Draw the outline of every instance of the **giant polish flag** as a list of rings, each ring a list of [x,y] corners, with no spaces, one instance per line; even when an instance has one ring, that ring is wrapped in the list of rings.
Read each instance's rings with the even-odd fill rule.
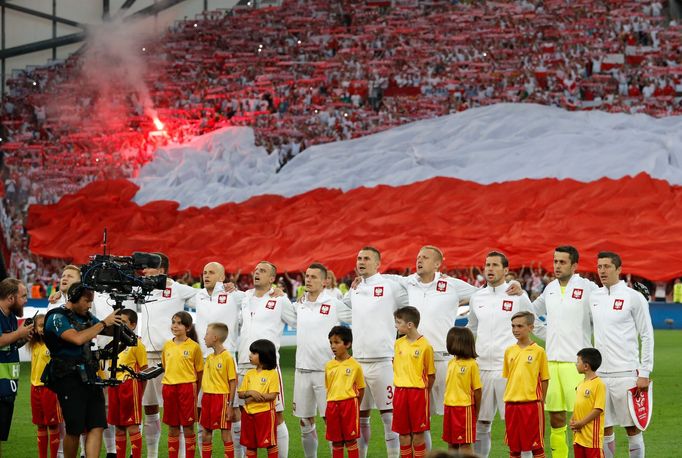
[[[406,125],[356,140],[320,145],[307,149],[276,174],[277,158],[254,145],[253,130],[241,127],[225,128],[185,144],[161,149],[135,180],[98,181],[52,205],[30,207],[28,224],[33,252],[44,256],[66,258],[82,263],[101,250],[102,229],[108,228],[110,251],[121,256],[136,251],[163,251],[171,257],[171,273],[200,272],[207,261],[219,260],[231,271],[251,269],[261,259],[271,260],[280,270],[298,271],[315,261],[322,261],[339,274],[352,272],[359,247],[373,244],[383,252],[382,269],[400,269],[413,266],[417,250],[427,243],[443,248],[447,269],[482,264],[486,253],[493,248],[507,253],[513,268],[539,261],[549,269],[555,246],[569,243],[581,250],[580,270],[595,270],[597,252],[610,249],[623,255],[624,271],[656,281],[682,276],[682,132],[679,119],[596,112],[568,112],[561,109],[527,104],[502,104]]]

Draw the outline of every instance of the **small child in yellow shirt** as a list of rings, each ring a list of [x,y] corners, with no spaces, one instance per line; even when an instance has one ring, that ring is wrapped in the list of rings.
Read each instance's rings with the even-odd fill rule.
[[[476,423],[481,403],[482,387],[479,368],[476,361],[475,338],[471,330],[465,327],[454,327],[449,330],[446,340],[447,351],[455,357],[448,363],[445,388],[444,402],[443,439],[451,449],[458,449],[464,452],[472,452],[472,445],[476,440]]]
[[[357,440],[360,436],[359,413],[359,407],[364,394],[365,382],[361,366],[348,352],[352,345],[353,336],[350,328],[343,326],[333,326],[328,335],[331,348],[335,358],[325,364],[325,384],[327,391],[327,404],[325,414],[327,427],[326,434],[326,439],[332,442],[332,458],[344,458],[344,446],[348,451],[348,458],[359,458]]]
[[[35,327],[31,338],[27,345],[31,355],[31,388],[30,399],[33,423],[37,426],[37,438],[39,458],[47,458],[49,441],[50,458],[56,458],[60,443],[59,424],[63,421],[57,395],[41,383],[41,376],[50,359],[50,353],[43,339],[45,315],[36,315],[34,323]]]
[[[509,447],[511,458],[521,457],[522,451],[531,451],[535,458],[544,458],[544,434],[545,428],[544,401],[549,379],[549,371],[547,357],[543,348],[531,340],[530,336],[534,327],[535,316],[532,312],[522,311],[513,315],[511,320],[513,336],[517,339],[517,343],[507,348],[504,355],[503,368],[503,377],[508,379],[504,395],[505,411],[506,443]]]
[[[574,444],[574,458],[603,458],[602,447],[604,432],[604,414],[606,398],[606,388],[604,382],[595,373],[601,365],[602,358],[600,352],[594,348],[584,348],[577,353],[577,361],[576,365],[578,372],[585,375],[584,381],[576,388],[576,398],[573,416],[570,422],[570,427],[573,432]]]
[[[168,425],[168,458],[178,458],[180,441],[179,437],[181,426],[184,434],[186,456],[191,457],[195,456],[196,436],[194,429],[194,425],[197,420],[197,394],[203,371],[203,357],[190,313],[181,311],[174,314],[172,318],[171,330],[174,337],[164,345],[162,352],[162,362],[164,369],[164,375],[162,381],[162,394],[164,402],[163,422]]]
[[[228,326],[223,323],[212,323],[207,326],[207,330],[204,339],[207,348],[213,349],[214,353],[209,355],[205,361],[202,379],[202,393],[200,423],[203,428],[202,437],[202,449],[201,454],[202,458],[210,458],[212,454],[212,439],[214,430],[220,430],[224,446],[224,458],[234,458],[234,446],[231,431],[231,423],[233,416],[232,402],[235,395],[237,374],[234,360],[228,350],[223,345],[228,336]]]
[[[278,458],[278,453],[275,414],[275,403],[280,391],[279,375],[277,369],[277,351],[275,346],[270,340],[261,339],[253,342],[250,346],[249,362],[257,368],[248,370],[243,379],[238,391],[239,398],[244,400],[245,404],[242,408],[242,426],[240,442],[246,449],[246,457],[257,457],[257,448],[266,448],[268,458]]]

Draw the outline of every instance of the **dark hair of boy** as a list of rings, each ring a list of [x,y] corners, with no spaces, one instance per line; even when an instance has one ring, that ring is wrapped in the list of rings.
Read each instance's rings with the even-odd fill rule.
[[[575,247],[568,245],[562,245],[564,246],[559,246],[555,248],[555,252],[564,253],[568,254],[571,264],[575,264],[578,263],[579,259],[579,255],[578,251]]]
[[[504,268],[508,268],[509,266],[509,262],[507,257],[502,253],[498,251],[490,251],[486,256],[486,258],[491,257],[499,257],[501,263]]]
[[[587,347],[580,350],[577,354],[578,358],[579,356],[583,362],[589,365],[592,371],[597,371],[601,365],[602,361],[602,357],[600,352],[595,348],[591,348]]]
[[[363,246],[360,251],[369,251],[373,252],[376,256],[377,260],[381,261],[381,255],[380,251],[376,248],[372,246]]]
[[[277,368],[277,352],[274,343],[266,339],[260,339],[255,341],[250,345],[249,350],[250,352],[258,355],[260,364],[264,370],[272,370]]]
[[[337,325],[337,326],[332,327],[328,335],[329,340],[334,336],[339,337],[344,344],[352,344],[353,340],[352,330],[349,327]]]
[[[136,312],[134,310],[130,309],[124,309],[119,313],[123,316],[126,316],[131,324],[132,325],[136,325],[138,322],[138,316]]]
[[[319,263],[313,263],[307,267],[309,268],[307,269],[316,269],[320,271],[321,273],[321,277],[322,279],[326,279],[328,274],[328,269],[323,264]]]

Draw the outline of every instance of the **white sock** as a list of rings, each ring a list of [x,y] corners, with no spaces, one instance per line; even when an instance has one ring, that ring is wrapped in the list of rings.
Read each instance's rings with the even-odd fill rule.
[[[106,450],[107,454],[116,453],[115,434],[115,426],[108,424],[108,426],[103,432],[103,440]]]
[[[429,452],[432,448],[432,439],[430,430],[428,430],[424,432],[424,439],[427,452],[428,450]]]
[[[81,434],[79,438],[80,452],[80,456],[85,456],[85,455],[86,447],[85,449],[86,436],[85,434]]]
[[[605,458],[615,458],[615,433],[610,435],[604,435],[603,440],[603,450]]]
[[[197,423],[196,442],[196,450],[201,451],[203,442],[202,438],[203,428],[201,424]]]
[[[392,424],[393,412],[386,412],[381,414],[381,418],[384,428],[384,432],[386,445],[387,455],[388,458],[399,458],[400,454],[400,450],[399,435],[392,430]]]
[[[474,450],[476,454],[483,458],[487,458],[490,452],[491,446],[491,423],[487,423],[477,422],[476,429],[476,441],[474,445]]]
[[[232,435],[234,447],[234,454],[235,458],[244,458],[244,450],[240,444],[241,430],[241,421],[237,421],[232,423]]]
[[[301,419],[301,427],[300,425],[301,432],[301,436],[304,452],[305,458],[317,458],[318,438],[315,422],[308,419]]]
[[[59,429],[60,441],[57,456],[59,458],[64,458],[63,451],[63,444],[65,433],[65,425],[62,421],[59,425]]]
[[[184,427],[181,427],[181,432],[179,438],[179,443],[178,458],[185,458],[185,442],[184,431]]]
[[[633,436],[628,436],[629,454],[630,458],[645,458],[645,446],[642,433],[639,433]]]
[[[366,458],[367,456],[368,445],[370,441],[371,437],[371,432],[370,417],[360,417],[359,421],[360,427],[360,440],[358,444],[359,448],[359,454],[360,458]]]
[[[288,458],[289,438],[289,434],[288,429],[285,422],[281,422],[277,427],[277,446],[279,451],[278,456],[280,458]]]
[[[151,414],[145,415],[143,428],[146,432],[144,436],[147,448],[147,458],[158,458],[158,449],[161,432],[160,413],[155,414]]]

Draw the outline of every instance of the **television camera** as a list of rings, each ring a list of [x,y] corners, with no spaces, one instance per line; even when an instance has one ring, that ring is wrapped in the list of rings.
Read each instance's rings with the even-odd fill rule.
[[[167,275],[144,276],[137,274],[139,270],[147,268],[158,268],[161,264],[161,257],[152,253],[135,252],[130,256],[114,256],[106,253],[106,233],[105,231],[104,254],[92,256],[90,262],[81,268],[81,277],[84,287],[109,296],[114,302],[113,308],[118,314],[123,308],[123,301],[132,300],[137,304],[142,304],[146,302],[146,298],[153,290],[166,288],[167,280]],[[113,340],[103,348],[93,352],[93,357],[99,361],[111,360],[111,365],[109,369],[110,377],[103,380],[98,380],[97,384],[112,386],[120,383],[116,376],[117,372],[125,370],[118,366],[118,354],[127,347],[137,345],[137,335],[125,325],[117,325],[114,329]]]

